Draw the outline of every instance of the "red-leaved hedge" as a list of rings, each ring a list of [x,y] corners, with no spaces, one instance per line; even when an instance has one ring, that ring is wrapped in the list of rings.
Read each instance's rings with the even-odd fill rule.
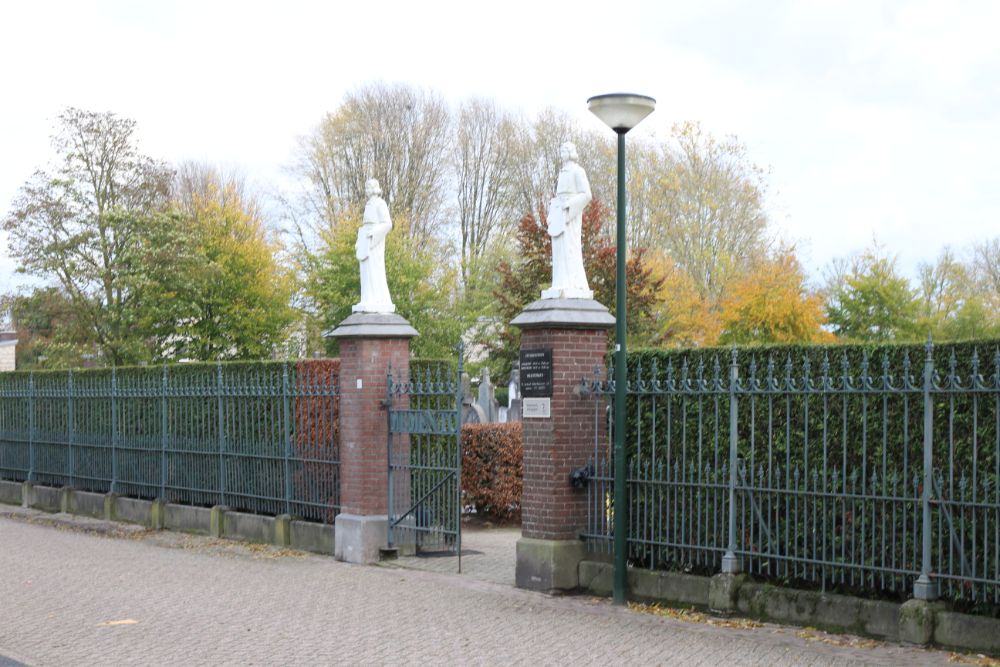
[[[473,505],[478,513],[500,518],[508,518],[520,512],[523,486],[523,439],[521,422],[507,423],[471,424],[462,426],[462,487],[465,497],[465,503]]]

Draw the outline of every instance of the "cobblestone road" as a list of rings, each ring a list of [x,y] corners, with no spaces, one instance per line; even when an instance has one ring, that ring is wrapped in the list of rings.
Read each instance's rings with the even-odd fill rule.
[[[710,626],[639,613],[586,597],[552,598],[465,576],[408,569],[352,566],[327,558],[278,549],[163,532],[117,531],[102,535],[34,523],[38,519],[0,517],[0,655],[31,665],[85,665],[228,664],[269,665],[431,663],[438,664],[584,664],[783,665],[948,665],[948,653],[885,645],[873,648],[839,646],[800,637],[798,630],[769,626],[748,630]]]

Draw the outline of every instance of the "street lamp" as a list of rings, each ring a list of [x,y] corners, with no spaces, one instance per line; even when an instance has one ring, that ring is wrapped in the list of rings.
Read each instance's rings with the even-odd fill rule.
[[[614,420],[614,514],[613,518],[614,550],[613,598],[616,605],[625,603],[627,552],[627,520],[625,436],[625,413],[627,374],[626,347],[626,245],[625,135],[655,109],[655,100],[648,96],[626,93],[614,93],[595,96],[588,99],[588,109],[618,134],[616,294],[616,326]]]

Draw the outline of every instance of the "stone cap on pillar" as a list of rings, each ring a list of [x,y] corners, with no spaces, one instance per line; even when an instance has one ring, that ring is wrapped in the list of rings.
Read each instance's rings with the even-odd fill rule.
[[[511,323],[521,329],[543,328],[606,329],[612,328],[616,321],[605,306],[592,299],[539,299],[528,305]]]
[[[357,312],[347,317],[334,329],[323,333],[323,337],[344,338],[413,338],[419,334],[404,317],[395,313],[375,313]]]

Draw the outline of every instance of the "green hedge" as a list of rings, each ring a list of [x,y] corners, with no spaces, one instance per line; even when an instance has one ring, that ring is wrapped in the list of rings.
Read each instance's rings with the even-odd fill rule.
[[[648,391],[654,377],[664,383],[672,369],[674,379],[701,377],[711,385],[718,380],[721,391],[708,390],[700,394],[630,394],[627,441],[633,455],[644,461],[665,455],[667,431],[675,443],[703,451],[702,465],[709,461],[713,467],[728,457],[729,419],[729,374],[734,352],[742,388],[755,379],[762,384],[769,377],[778,382],[778,391],[768,395],[767,386],[741,391],[738,397],[738,438],[740,458],[756,467],[767,459],[768,446],[773,463],[811,470],[826,463],[828,473],[834,467],[864,475],[892,473],[911,475],[922,460],[924,406],[922,390],[927,344],[903,345],[782,345],[684,350],[640,350],[629,354],[629,380],[644,380]],[[974,461],[978,474],[996,470],[1000,391],[944,391],[933,389],[934,422],[932,431],[935,466],[945,479],[971,474]],[[965,387],[975,369],[987,385],[1000,388],[1000,341],[991,340],[934,345],[931,352],[938,385],[949,387],[952,377]],[[856,387],[866,376],[875,387],[864,393],[838,394],[846,373]],[[785,390],[788,374],[800,385],[807,376],[815,385],[808,394]],[[903,389],[903,374],[909,374],[912,389]],[[896,389],[880,390],[885,376]],[[820,384],[825,376],[833,386],[824,390]]]

